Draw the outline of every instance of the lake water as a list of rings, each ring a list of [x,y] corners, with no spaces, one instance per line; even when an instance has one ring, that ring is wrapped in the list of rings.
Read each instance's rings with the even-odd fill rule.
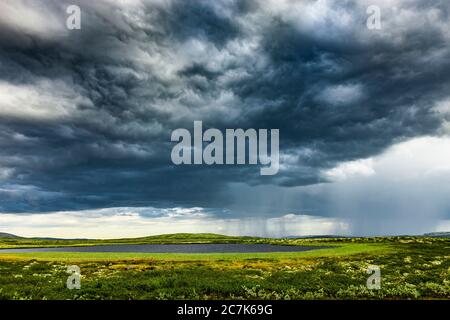
[[[326,247],[295,246],[260,244],[143,244],[141,245],[105,245],[78,247],[35,248],[11,249],[1,249],[0,253],[18,253],[41,252],[122,252],[145,253],[246,253],[269,252],[299,252],[317,249],[326,248]]]

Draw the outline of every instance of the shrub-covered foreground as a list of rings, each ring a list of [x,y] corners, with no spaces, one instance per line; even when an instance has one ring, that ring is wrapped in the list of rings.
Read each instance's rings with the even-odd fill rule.
[[[206,255],[204,259],[197,255],[177,257],[155,258],[89,260],[73,258],[65,260],[49,256],[43,260],[32,258],[28,255],[0,256],[0,299],[450,299],[450,239],[409,238],[343,239],[313,240],[321,244],[337,244],[350,246],[365,243],[372,243],[381,249],[362,252],[344,250],[342,254],[330,254],[333,249],[323,249],[322,253],[311,253],[256,255]],[[67,266],[77,264],[81,270],[81,290],[66,289]],[[381,270],[381,290],[369,290],[366,286],[368,265],[378,265]],[[284,240],[279,242],[304,245],[305,240]]]

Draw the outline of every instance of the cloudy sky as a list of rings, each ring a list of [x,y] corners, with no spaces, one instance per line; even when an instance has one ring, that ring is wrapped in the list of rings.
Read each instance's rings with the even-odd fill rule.
[[[109,238],[175,232],[214,232],[226,234],[272,236],[318,234],[341,234],[362,235],[407,234],[450,230],[450,2],[413,0],[259,0],[225,1],[119,0],[80,1],[50,0],[1,0],[0,5],[0,231],[29,236],[90,237]],[[261,176],[259,168],[250,165],[220,166],[178,166],[171,164],[171,132],[178,128],[192,129],[195,120],[201,120],[205,128],[280,129],[280,171],[275,176]],[[81,8],[81,30],[69,30],[66,26],[68,5],[75,4]],[[368,6],[377,5],[381,13],[381,30],[367,28]]]

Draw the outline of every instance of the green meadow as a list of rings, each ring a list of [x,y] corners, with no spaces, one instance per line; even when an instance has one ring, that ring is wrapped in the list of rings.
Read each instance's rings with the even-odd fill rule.
[[[211,234],[176,234],[132,239],[104,240],[66,240],[11,238],[0,238],[0,248],[15,248],[123,244],[226,243],[265,243],[289,245],[318,246],[317,250],[301,252],[257,253],[170,254],[166,253],[91,253],[63,252],[0,253],[0,299],[450,299],[450,238],[410,237],[296,239],[273,239],[249,237],[229,237]],[[78,265],[81,271],[81,289],[68,290],[66,286],[69,265]],[[381,289],[367,289],[366,282],[368,277],[367,270],[370,265],[379,266],[381,271]]]

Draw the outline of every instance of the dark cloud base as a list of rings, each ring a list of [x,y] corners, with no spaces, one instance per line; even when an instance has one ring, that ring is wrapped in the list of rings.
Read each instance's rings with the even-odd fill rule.
[[[293,187],[327,182],[320,172],[343,162],[376,155],[395,143],[414,137],[435,134],[440,128],[444,119],[434,111],[435,104],[448,96],[450,81],[450,56],[448,32],[438,28],[448,15],[449,3],[411,1],[401,4],[405,10],[422,13],[437,9],[439,21],[426,20],[421,26],[401,22],[377,34],[365,30],[365,9],[356,2],[344,1],[328,5],[332,12],[347,12],[352,18],[353,26],[340,26],[338,21],[316,22],[314,31],[282,12],[268,10],[262,1],[170,1],[163,4],[144,1],[135,7],[126,8],[106,2],[79,1],[83,16],[82,30],[71,32],[64,30],[65,3],[60,1],[40,1],[32,9],[58,17],[55,28],[40,32],[21,29],[12,23],[0,24],[0,84],[23,89],[13,107],[5,104],[0,115],[0,167],[10,170],[0,182],[0,210],[7,212],[27,212],[129,206],[181,204],[220,208],[229,204],[226,196],[229,183],[262,184]],[[226,128],[280,128],[281,158],[282,169],[275,177],[261,177],[256,167],[218,167],[173,166],[170,161],[170,132],[179,127],[191,128],[194,120],[202,120],[205,127]],[[49,110],[45,115],[26,112],[29,103],[36,110]],[[389,14],[385,23],[396,20]]]

